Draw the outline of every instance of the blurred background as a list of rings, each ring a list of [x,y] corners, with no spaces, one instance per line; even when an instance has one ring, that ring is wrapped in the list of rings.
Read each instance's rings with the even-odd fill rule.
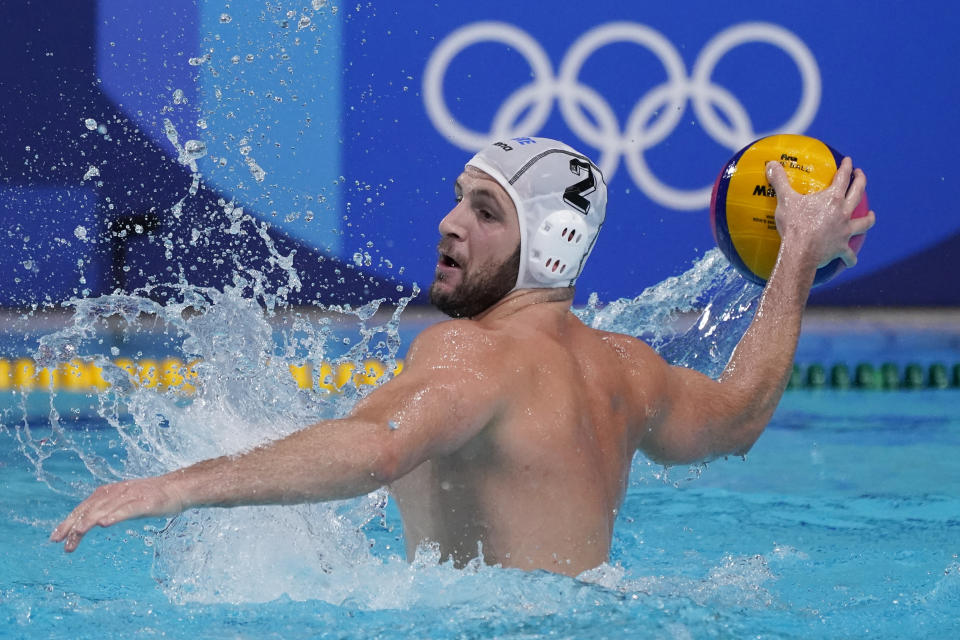
[[[802,133],[823,139],[868,172],[870,200],[880,222],[868,236],[857,267],[814,292],[812,305],[831,308],[950,307],[960,304],[955,275],[960,246],[959,182],[953,174],[957,120],[960,13],[952,3],[605,2],[558,6],[555,2],[391,2],[170,0],[160,3],[123,0],[47,1],[10,0],[3,5],[0,79],[5,103],[0,132],[0,305],[17,309],[57,306],[66,299],[182,282],[221,288],[241,266],[267,275],[294,305],[360,303],[379,297],[393,302],[432,281],[438,221],[453,203],[453,181],[472,152],[493,136],[540,135],[561,138],[593,157],[605,171],[610,191],[608,223],[577,289],[578,303],[594,292],[604,302],[630,296],[686,269],[714,245],[707,215],[710,188],[722,164],[745,143],[774,132]],[[291,260],[301,282],[293,284],[286,261]]]

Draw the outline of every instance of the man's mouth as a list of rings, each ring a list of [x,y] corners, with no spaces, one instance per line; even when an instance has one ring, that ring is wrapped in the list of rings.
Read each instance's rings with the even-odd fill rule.
[[[443,267],[454,269],[461,269],[462,265],[455,258],[449,254],[445,253],[441,251],[439,254],[438,266]]]
[[[440,263],[445,266],[454,268],[458,268],[461,266],[452,257],[446,254],[440,253]]]

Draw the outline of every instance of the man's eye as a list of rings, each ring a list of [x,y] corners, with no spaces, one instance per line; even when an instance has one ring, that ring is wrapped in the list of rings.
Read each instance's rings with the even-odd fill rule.
[[[490,212],[486,210],[480,210],[479,213],[480,217],[485,220],[493,220],[495,216]]]

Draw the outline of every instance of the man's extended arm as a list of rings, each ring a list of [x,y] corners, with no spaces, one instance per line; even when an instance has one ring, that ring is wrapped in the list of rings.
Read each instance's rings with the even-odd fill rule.
[[[404,373],[367,396],[347,418],[322,422],[243,454],[212,459],[158,477],[132,480],[100,487],[82,503],[52,532],[51,541],[65,541],[66,552],[74,550],[84,535],[94,526],[106,526],[137,517],[171,515],[192,507],[285,504],[342,499],[368,493],[402,476],[430,457],[454,450],[496,417],[504,398],[494,376],[488,385],[476,385],[477,368],[488,360],[482,341],[473,339],[471,327],[463,322],[449,322],[426,329],[410,348]]]
[[[776,162],[768,163],[767,174],[777,193],[776,222],[782,240],[777,262],[762,296],[753,321],[737,346],[718,383],[692,370],[666,366],[660,418],[647,424],[639,445],[651,458],[666,463],[686,463],[749,450],[769,421],[788,381],[800,331],[802,316],[817,268],[839,257],[850,267],[857,258],[848,245],[849,238],[866,232],[874,224],[874,213],[855,219],[850,218],[864,192],[866,178],[860,170],[856,170],[851,183],[851,162],[848,158],[843,161],[830,187],[817,193],[802,196],[793,190],[782,167]]]

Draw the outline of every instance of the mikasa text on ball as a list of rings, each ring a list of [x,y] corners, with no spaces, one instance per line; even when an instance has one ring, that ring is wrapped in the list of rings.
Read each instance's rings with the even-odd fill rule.
[[[762,138],[744,147],[725,164],[713,187],[710,208],[711,226],[718,246],[734,267],[749,279],[759,284],[765,284],[773,269],[780,246],[780,237],[775,225],[776,193],[766,178],[766,162],[777,161],[784,167],[793,189],[802,194],[823,190],[829,186],[843,158],[841,154],[818,139],[802,135],[782,134]],[[836,276],[844,267],[843,261],[839,257],[817,271],[813,285],[821,284]],[[869,206],[865,193],[851,217],[860,217],[868,214]],[[856,253],[863,243],[864,235],[851,237],[850,246]]]

